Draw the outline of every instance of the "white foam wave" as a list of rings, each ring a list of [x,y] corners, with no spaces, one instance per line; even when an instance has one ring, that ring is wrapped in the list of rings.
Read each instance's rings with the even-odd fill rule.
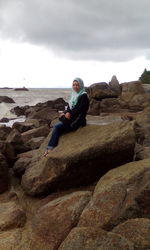
[[[15,118],[16,116],[10,112],[10,110],[9,106],[5,103],[0,103],[0,119],[4,117],[11,118]]]

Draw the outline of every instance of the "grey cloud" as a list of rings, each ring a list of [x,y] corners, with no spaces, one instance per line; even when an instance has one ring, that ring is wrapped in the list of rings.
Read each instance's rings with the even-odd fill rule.
[[[138,56],[144,56],[149,58],[150,51],[149,46],[150,42],[149,29],[150,17],[149,13],[150,5],[150,0],[122,0],[124,1],[116,0],[109,1],[99,0],[49,0],[0,0],[0,35],[6,37],[17,40],[30,42],[30,43],[42,45],[53,50],[56,54],[70,58],[85,60],[97,60],[122,61],[132,59]]]

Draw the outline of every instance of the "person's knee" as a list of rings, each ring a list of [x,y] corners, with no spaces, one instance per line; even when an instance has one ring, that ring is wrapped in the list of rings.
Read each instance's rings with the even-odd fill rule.
[[[54,125],[54,129],[58,130],[62,130],[64,127],[63,123],[59,122],[60,123],[57,123]]]

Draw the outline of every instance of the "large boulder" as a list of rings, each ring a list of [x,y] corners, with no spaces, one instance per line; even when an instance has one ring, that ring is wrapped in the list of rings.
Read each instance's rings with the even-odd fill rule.
[[[115,226],[128,219],[135,218],[150,218],[150,201],[149,197],[150,189],[150,184],[149,180],[150,176],[150,158],[135,162],[131,162],[120,167],[110,171],[100,179],[95,188],[93,196],[91,200],[82,213],[79,221],[78,226],[83,226],[90,227],[97,226],[107,230],[111,230]]]
[[[145,93],[150,94],[150,84],[142,84],[142,85],[144,89]]]
[[[1,193],[7,190],[9,185],[9,178],[8,169],[8,165],[5,157],[0,153],[0,193]]]
[[[36,111],[33,112],[28,115],[28,118],[33,119],[41,119],[46,120],[50,122],[56,118],[58,117],[58,113],[56,109],[53,109],[49,107],[45,107],[47,108],[42,108],[42,110]]]
[[[27,146],[32,150],[37,149],[40,147],[43,142],[45,138],[46,137],[42,136],[40,137],[32,138],[27,142]]]
[[[1,217],[0,218],[0,232],[3,231],[14,228],[23,227],[26,221],[26,215],[24,211],[16,201],[9,201],[7,202],[1,203],[0,208]]]
[[[135,94],[129,102],[128,105],[130,110],[134,111],[138,111],[142,110],[146,107],[150,106],[150,95],[142,94],[137,94],[136,96]]]
[[[20,106],[22,107],[18,106],[17,106],[13,108],[9,111],[11,111],[11,113],[17,114],[15,115],[20,116],[25,115],[26,110],[29,109],[30,106],[28,105],[24,106]]]
[[[124,237],[120,235],[111,232],[107,232],[99,228],[91,227],[76,227],[71,230],[71,231],[66,238],[62,243],[59,248],[59,250],[109,250],[118,250],[123,249],[130,250],[134,250],[134,246],[132,242]]]
[[[113,229],[113,232],[118,234],[124,237],[130,241],[134,244],[134,249],[139,249],[141,250],[150,249],[150,219],[142,218],[136,218],[138,219],[134,219],[128,220],[125,222],[119,225]]]
[[[103,99],[100,103],[100,112],[111,112],[109,113],[118,112],[124,111],[128,109],[128,106],[124,101],[119,98],[105,98],[107,99]]]
[[[47,203],[47,204],[41,207],[36,211],[35,215],[32,220],[31,239],[31,246],[30,244],[31,249],[37,250],[41,249],[48,250],[53,250],[57,249],[62,241],[68,234],[72,228],[76,225],[79,219],[81,213],[89,201],[91,197],[91,192],[87,191],[78,191],[56,199]]]
[[[144,127],[150,124],[150,107],[148,107],[144,109],[143,112],[138,113],[136,117],[136,121],[140,126]]]
[[[46,192],[50,192],[59,188],[65,188],[82,185],[85,185],[97,180],[105,173],[109,170],[128,162],[132,161],[134,153],[135,139],[135,135],[133,129],[133,124],[127,121],[123,121],[103,126],[93,125],[88,125],[82,128],[80,128],[76,131],[63,134],[60,139],[59,145],[50,152],[46,158],[42,157],[47,145],[49,139],[49,135],[40,148],[38,154],[42,158],[37,163],[27,170],[23,176],[21,185],[26,192],[31,195],[38,195]]]
[[[100,104],[101,102],[97,100],[96,100],[93,98],[90,99],[90,100],[88,112],[86,113],[93,115],[100,115]]]
[[[33,119],[27,118],[25,122],[25,123],[29,123],[34,124],[32,125],[36,128],[38,128],[45,125],[51,126],[49,125],[51,124],[50,121],[42,119]]]
[[[29,148],[25,145],[21,134],[15,129],[13,129],[10,133],[8,137],[7,136],[6,144],[8,148],[8,144],[9,144],[13,147],[15,154],[21,153],[29,150]]]
[[[51,107],[52,109],[63,110],[66,108],[64,107],[68,104],[67,101],[66,103],[64,99],[60,97],[61,98],[58,98],[54,100],[50,100],[43,103],[39,103],[35,105],[38,107],[43,108],[47,107]]]
[[[109,87],[115,92],[116,92],[118,96],[121,94],[121,87],[118,80],[116,76],[114,75],[109,83]]]
[[[15,102],[12,98],[5,96],[0,96],[0,103],[4,102],[5,103],[15,103]]]
[[[30,122],[15,122],[12,127],[12,128],[17,130],[18,132],[22,133],[34,128],[35,128],[35,127],[34,123]]]
[[[17,160],[14,165],[13,168],[15,175],[18,177],[22,176],[27,168],[30,164],[31,162],[31,158],[27,157],[21,157],[18,159]]]
[[[25,144],[26,143],[30,140],[30,139],[39,137],[43,136],[45,137],[49,134],[50,128],[46,125],[44,126],[40,126],[42,127],[32,129],[25,132],[21,134],[22,138]]]
[[[25,250],[29,249],[26,242],[23,245],[22,242],[22,234],[21,229],[16,228],[18,229],[12,230],[4,231],[0,233],[0,249],[3,250],[9,250],[13,249],[18,250]]]
[[[97,100],[100,100],[104,98],[116,97],[119,95],[113,90],[112,90],[108,84],[104,82],[99,82],[101,83],[95,83],[91,85],[87,88],[87,92],[91,100],[91,98],[93,98]]]
[[[6,140],[7,137],[11,131],[11,128],[9,127],[4,126],[0,126],[0,140]]]
[[[121,94],[121,98],[128,103],[130,102],[135,95],[140,95],[145,93],[144,89],[141,82],[139,81],[134,81],[130,82],[126,82],[121,84],[122,91]]]

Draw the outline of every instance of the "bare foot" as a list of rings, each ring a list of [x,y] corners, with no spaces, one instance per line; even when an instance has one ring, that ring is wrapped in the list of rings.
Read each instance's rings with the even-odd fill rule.
[[[47,150],[46,150],[43,156],[43,157],[47,157],[48,153],[54,149],[49,149]]]

